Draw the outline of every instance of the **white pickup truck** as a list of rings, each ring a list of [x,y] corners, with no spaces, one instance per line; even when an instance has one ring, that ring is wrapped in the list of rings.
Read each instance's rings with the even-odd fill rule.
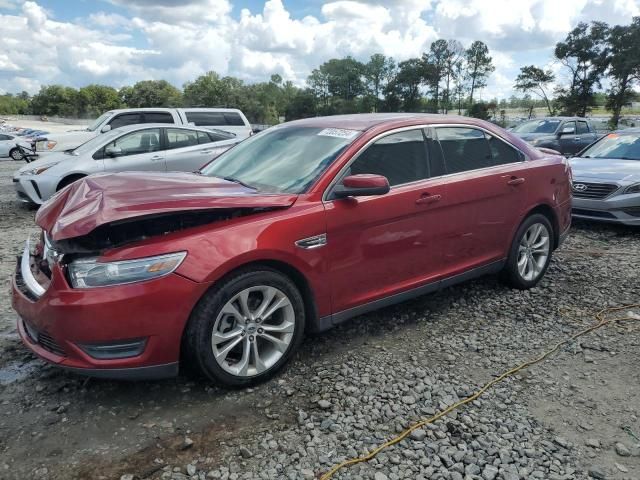
[[[36,154],[39,155],[72,149],[97,136],[116,128],[129,125],[149,123],[161,123],[196,126],[206,128],[213,128],[230,132],[236,135],[237,139],[243,139],[251,135],[252,129],[244,114],[239,109],[211,108],[135,108],[112,110],[103,114],[84,130],[71,130],[64,133],[48,134],[43,138],[39,138],[35,145]]]

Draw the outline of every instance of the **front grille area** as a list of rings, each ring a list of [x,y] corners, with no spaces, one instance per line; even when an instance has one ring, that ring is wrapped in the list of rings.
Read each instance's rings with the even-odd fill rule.
[[[571,212],[575,215],[580,215],[601,218],[617,218],[612,214],[610,212],[593,210],[582,209],[578,209],[574,208]]]
[[[39,345],[44,349],[50,352],[60,356],[66,356],[66,352],[50,335],[47,331],[39,331],[34,328],[30,325],[23,321],[24,327],[27,334],[31,340]]]
[[[31,292],[27,287],[25,283],[22,275],[20,257],[18,257],[17,265],[16,269],[15,282],[18,290],[30,300],[34,302],[38,300],[38,297]]]
[[[636,206],[638,207],[632,207],[622,208],[621,210],[625,213],[631,216],[638,217],[640,217],[640,206]]]
[[[573,196],[577,198],[596,199],[601,199],[605,198],[617,190],[619,186],[615,184],[585,182],[579,181],[574,181],[572,190]]]

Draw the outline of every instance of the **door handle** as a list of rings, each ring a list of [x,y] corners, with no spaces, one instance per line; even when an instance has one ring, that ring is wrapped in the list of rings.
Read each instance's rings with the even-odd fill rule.
[[[519,177],[511,177],[507,182],[508,185],[516,186],[525,183],[525,178]]]
[[[156,161],[163,160],[163,157],[159,155],[154,155],[156,156],[151,157],[151,161]]]
[[[212,152],[212,150],[204,150],[200,151],[200,154],[211,154]]]
[[[580,141],[581,139],[581,137],[574,137],[574,141]]]
[[[420,205],[429,204],[437,202],[441,199],[441,195],[434,195],[424,194],[414,202],[418,205]]]

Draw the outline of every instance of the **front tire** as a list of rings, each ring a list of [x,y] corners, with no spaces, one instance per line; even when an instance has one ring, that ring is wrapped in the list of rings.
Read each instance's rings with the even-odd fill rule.
[[[529,289],[537,285],[544,275],[550,262],[553,248],[553,228],[548,218],[541,214],[533,214],[525,219],[518,229],[512,243],[504,273],[507,283],[512,287],[523,290]]]
[[[280,272],[264,267],[241,271],[222,281],[218,287],[206,293],[192,314],[185,333],[184,343],[187,358],[207,377],[217,383],[233,387],[249,386],[266,380],[272,376],[286,364],[302,341],[305,323],[305,311],[303,298],[295,284]]]
[[[20,161],[24,159],[24,156],[19,148],[12,148],[14,149],[10,150],[9,155],[14,161]]]

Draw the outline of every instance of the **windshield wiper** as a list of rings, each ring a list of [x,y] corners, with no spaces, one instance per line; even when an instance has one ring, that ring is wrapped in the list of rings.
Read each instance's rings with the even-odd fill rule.
[[[239,184],[247,188],[253,189],[254,190],[258,190],[257,188],[250,185],[236,178],[229,176],[225,176],[227,177],[222,177],[224,180]]]

